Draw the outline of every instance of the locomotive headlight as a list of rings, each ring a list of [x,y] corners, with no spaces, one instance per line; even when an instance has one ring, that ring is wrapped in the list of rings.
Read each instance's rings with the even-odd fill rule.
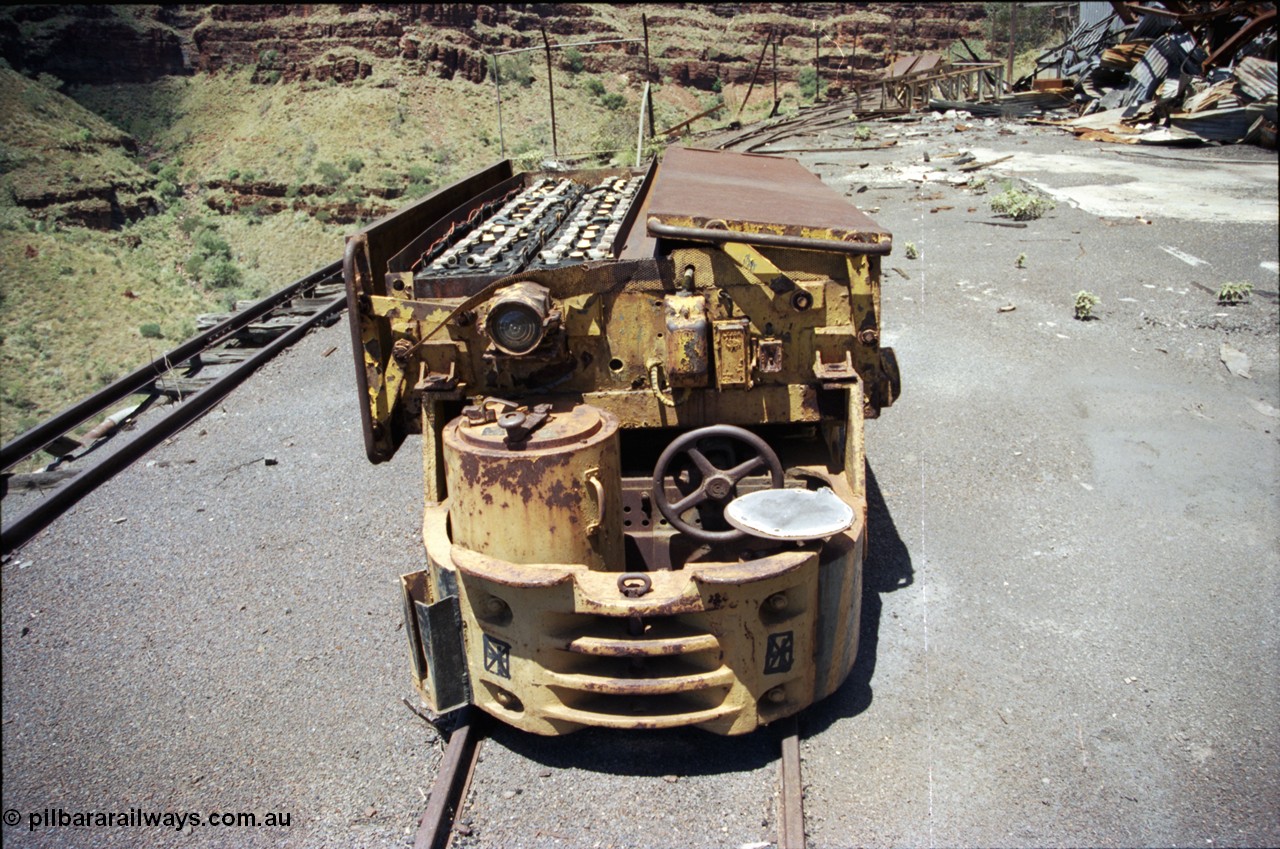
[[[534,349],[542,338],[542,321],[535,311],[523,305],[510,304],[490,313],[488,323],[489,335],[499,348],[510,354],[524,354]]]
[[[491,301],[488,310],[485,326],[486,333],[497,348],[507,354],[517,356],[531,353],[542,341],[548,328],[551,312],[551,302],[549,290],[533,282],[520,282],[509,287]]]

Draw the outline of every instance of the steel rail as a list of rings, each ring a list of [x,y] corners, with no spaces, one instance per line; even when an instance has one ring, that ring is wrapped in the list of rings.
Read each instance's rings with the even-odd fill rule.
[[[23,544],[82,497],[132,463],[150,450],[200,417],[268,360],[303,337],[313,326],[342,310],[346,304],[346,293],[325,303],[318,311],[259,349],[213,383],[190,396],[187,400],[173,407],[172,412],[145,430],[135,439],[73,477],[30,510],[0,529],[0,553],[7,554]],[[335,264],[324,269],[331,274],[337,268]]]
[[[432,787],[427,808],[420,819],[412,849],[444,849],[452,832],[457,814],[460,809],[475,766],[479,743],[483,738],[486,716],[470,706],[461,709],[458,724],[451,736]]]
[[[44,448],[85,421],[121,400],[144,389],[158,377],[185,361],[226,339],[304,290],[329,281],[340,282],[341,262],[337,261],[309,274],[220,323],[86,398],[64,409],[46,421],[27,431],[0,447],[0,469],[7,470],[25,458]]]
[[[803,803],[803,792],[797,720],[793,715],[782,722],[781,756],[779,771],[780,790],[779,801],[779,849],[805,849],[805,837]]]

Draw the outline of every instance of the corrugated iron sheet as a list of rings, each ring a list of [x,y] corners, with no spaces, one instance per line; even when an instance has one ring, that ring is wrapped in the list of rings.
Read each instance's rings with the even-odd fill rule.
[[[1184,63],[1196,47],[1194,38],[1189,34],[1170,33],[1157,39],[1146,52],[1130,74],[1131,82],[1119,104],[1125,107],[1150,100],[1161,83],[1170,76],[1179,74]]]
[[[1243,93],[1254,100],[1262,100],[1268,97],[1277,97],[1277,63],[1252,56],[1240,60],[1235,66],[1233,71]]]
[[[1265,106],[1260,103],[1253,103],[1248,105],[1222,109],[1210,109],[1194,113],[1181,113],[1170,116],[1170,124],[1174,127],[1194,133],[1202,138],[1213,141],[1234,142],[1244,138],[1255,121],[1264,114]]]

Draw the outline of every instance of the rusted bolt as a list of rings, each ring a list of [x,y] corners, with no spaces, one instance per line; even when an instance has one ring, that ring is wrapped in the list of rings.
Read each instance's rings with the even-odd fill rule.
[[[708,478],[704,484],[704,491],[712,498],[716,500],[722,500],[728,496],[732,490],[734,483],[731,479],[723,475],[713,475]]]
[[[766,600],[765,605],[770,611],[779,612],[786,610],[789,604],[789,600],[785,592],[780,592],[769,596]]]
[[[870,327],[859,332],[857,337],[860,342],[866,345],[874,345],[879,339],[879,331]]]
[[[494,688],[494,697],[500,706],[509,710],[518,712],[523,710],[523,705],[519,698],[507,691],[499,688]]]
[[[764,699],[771,704],[783,704],[787,699],[787,695],[784,686],[778,686],[769,690],[765,695]]]
[[[400,339],[395,342],[392,351],[392,356],[398,363],[404,363],[408,358],[413,348],[413,343],[406,339]]]
[[[629,598],[638,598],[651,591],[652,585],[650,578],[642,573],[625,573],[619,576],[617,583],[620,593]]]

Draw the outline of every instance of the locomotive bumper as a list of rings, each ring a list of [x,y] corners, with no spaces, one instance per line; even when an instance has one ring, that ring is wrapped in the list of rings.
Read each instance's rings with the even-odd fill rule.
[[[865,534],[865,503],[857,498],[854,526],[824,541],[763,553],[745,552],[738,562],[688,564],[681,570],[640,572],[603,571],[578,564],[518,564],[477,553],[450,541],[447,502],[427,509],[423,528],[429,568],[401,577],[415,684],[429,707],[442,712],[471,703],[511,725],[541,735],[560,735],[588,726],[651,729],[693,725],[718,734],[739,735],[793,714],[837,689],[851,670],[857,653]]]

